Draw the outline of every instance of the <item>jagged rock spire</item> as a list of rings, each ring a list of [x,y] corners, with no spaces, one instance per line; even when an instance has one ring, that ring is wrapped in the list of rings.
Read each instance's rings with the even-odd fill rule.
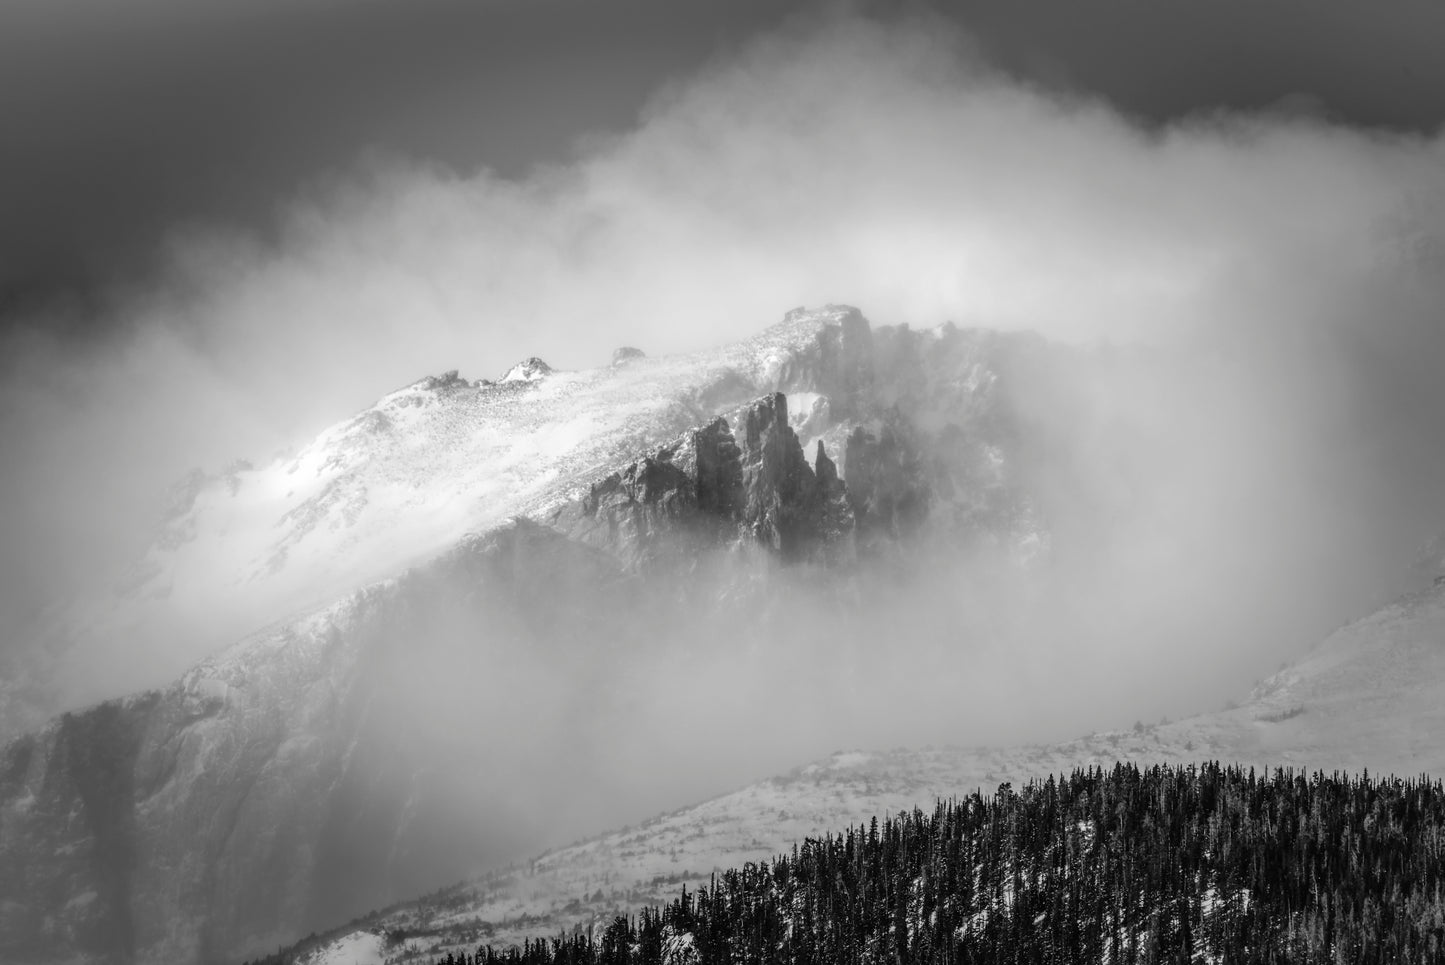
[[[789,426],[786,395],[775,393],[755,401],[739,415],[740,438],[735,437],[727,420],[722,417],[593,484],[576,510],[560,510],[551,522],[566,532],[605,547],[625,559],[644,564],[670,553],[667,545],[686,535],[746,541],[767,547],[785,561],[815,558],[828,547],[851,536],[853,518],[837,468],[820,442],[813,467],[809,465],[795,431]]]

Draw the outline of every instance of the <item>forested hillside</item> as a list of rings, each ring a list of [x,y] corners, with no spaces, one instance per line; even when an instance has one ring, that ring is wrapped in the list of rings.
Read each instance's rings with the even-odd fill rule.
[[[1276,771],[1268,775],[1217,765],[1140,769],[1122,764],[1108,770],[1096,768],[1014,790],[1006,783],[990,798],[978,794],[797,845],[790,854],[714,876],[711,886],[609,924],[501,950],[483,946],[474,955],[448,956],[437,965],[591,963],[1154,962],[1424,962],[1445,960],[1445,792],[1439,782]]]

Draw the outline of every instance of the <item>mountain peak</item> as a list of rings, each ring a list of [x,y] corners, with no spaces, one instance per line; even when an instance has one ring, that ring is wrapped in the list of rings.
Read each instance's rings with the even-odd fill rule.
[[[529,357],[516,364],[505,373],[499,381],[503,383],[522,382],[536,382],[551,374],[553,370],[546,362],[537,357]]]

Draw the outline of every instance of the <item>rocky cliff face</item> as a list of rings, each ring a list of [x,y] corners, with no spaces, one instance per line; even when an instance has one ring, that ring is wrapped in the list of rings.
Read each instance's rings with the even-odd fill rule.
[[[1048,539],[1012,458],[1020,431],[1007,390],[1007,367],[1038,346],[981,332],[872,330],[856,309],[791,313],[780,328],[743,345],[681,362],[640,356],[593,374],[544,373],[535,380],[492,387],[451,377],[412,387],[329,433],[296,461],[308,488],[275,503],[245,504],[284,551],[279,572],[305,575],[335,552],[361,552],[375,540],[450,499],[471,508],[453,515],[449,548],[417,543],[431,560],[275,624],[161,689],[66,715],[0,748],[0,961],[181,963],[233,960],[539,845],[577,815],[549,798],[549,780],[588,781],[590,720],[617,711],[609,687],[565,693],[546,685],[559,660],[579,679],[615,680],[615,665],[703,610],[759,621],[778,570],[864,571],[917,540],[976,540],[1035,555]],[[221,489],[203,482],[169,525],[180,541],[152,558],[179,595],[206,584],[178,570],[186,552],[206,566],[217,513],[258,491],[256,475],[279,470],[237,469]],[[507,738],[519,721],[550,722],[551,732],[521,760]],[[276,547],[257,541],[255,580],[269,580]],[[412,501],[382,506],[401,481]],[[539,752],[559,777],[536,773]],[[567,438],[553,453],[536,436]],[[270,596],[257,614],[274,621]],[[351,535],[322,546],[323,533]]]
[[[796,432],[789,425],[786,395],[777,392],[753,402],[737,415],[742,437],[736,438],[727,418],[721,417],[592,484],[581,501],[562,508],[547,517],[549,524],[585,542],[602,548],[643,570],[716,548],[749,546],[765,550],[784,562],[807,560],[832,562],[846,557],[854,524],[844,485],[821,439],[817,441],[814,466],[807,462]]]

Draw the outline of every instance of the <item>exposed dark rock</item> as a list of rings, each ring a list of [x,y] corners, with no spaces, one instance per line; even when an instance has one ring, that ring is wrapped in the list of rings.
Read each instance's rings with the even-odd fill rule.
[[[549,522],[563,532],[603,548],[633,566],[645,566],[702,548],[744,540],[766,547],[785,561],[814,558],[825,545],[851,537],[852,517],[844,484],[819,442],[818,463],[824,475],[821,480],[807,461],[795,432],[789,427],[786,396],[776,393],[753,402],[741,415],[742,441],[737,442],[726,419],[722,417],[594,483],[579,503],[555,512]]]
[[[829,539],[847,534],[825,532],[824,521],[829,515],[829,502],[844,499],[842,482],[830,471],[832,485],[822,485],[805,458],[799,440],[788,424],[787,399],[781,392],[756,402],[745,412],[742,452],[744,503],[742,513],[743,526],[758,542],[775,550],[785,561],[809,558]]]
[[[828,397],[835,419],[856,418],[871,406],[875,377],[873,334],[868,321],[857,308],[829,305],[826,310],[838,312],[838,324],[825,326],[819,332],[817,348],[814,353],[799,355],[789,360],[780,373],[779,386],[792,385],[822,393]]]
[[[1013,482],[1011,446],[1018,432],[1015,400],[1000,389],[1000,376],[1037,353],[1037,340],[943,327],[925,332],[901,327],[872,330],[856,309],[829,306],[833,321],[819,328],[815,347],[788,357],[777,375],[778,384],[816,393],[818,418],[791,427],[787,394],[780,391],[752,402],[728,420],[722,417],[597,482],[579,505],[556,512],[548,522],[636,567],[685,561],[699,548],[744,542],[763,547],[782,561],[836,562],[850,557],[854,547],[866,554],[896,551],[916,539],[1009,541],[1039,527],[1028,499]],[[819,441],[812,466],[803,452],[799,430]],[[839,464],[830,458],[821,440],[824,434],[841,447]]]
[[[824,557],[827,562],[836,562],[840,555],[834,548],[842,546],[850,546],[856,525],[856,518],[847,496],[847,487],[839,476],[836,465],[828,456],[823,442],[819,439],[816,450],[814,471],[817,481],[819,497],[815,503],[818,508],[818,517],[813,526],[825,549]]]
[[[468,388],[472,387],[473,383],[466,379],[460,377],[459,370],[453,369],[445,372],[440,376],[428,376],[423,382],[423,387],[428,390],[435,391],[447,391]]]
[[[845,461],[848,471],[848,500],[855,516],[860,545],[874,547],[882,539],[897,540],[907,538],[923,523],[929,508],[931,493],[916,449],[896,426],[886,426],[879,437],[859,426],[847,439]]]
[[[38,914],[25,914],[24,907],[64,907],[71,913],[64,924],[77,951],[99,961],[126,961],[120,950],[132,948],[136,928],[129,901],[131,882],[138,863],[132,808],[135,760],[144,737],[145,715],[155,703],[151,700],[106,703],[84,714],[65,715],[43,736],[22,738],[0,752],[0,803],[34,818],[27,826],[29,853],[16,855],[0,836],[0,891],[10,901],[0,901],[0,961],[23,961],[44,955],[53,944],[58,923]],[[46,757],[53,763],[42,782],[23,782]],[[88,899],[73,900],[75,882],[86,882]]]
[[[743,501],[741,453],[726,419],[720,417],[710,425],[694,433],[692,439],[695,462],[697,508],[702,512],[729,519],[734,518],[740,511]]]
[[[599,543],[630,563],[640,564],[658,555],[665,543],[675,543],[679,532],[697,522],[696,481],[672,461],[676,449],[664,448],[633,463],[593,485],[582,501],[578,535],[590,535],[590,542]],[[584,520],[591,520],[596,526],[585,527]]]
[[[719,418],[707,426],[693,431],[594,483],[585,498],[554,513],[548,521],[560,531],[606,551],[633,568],[683,561],[700,549],[736,541],[743,498],[741,454],[726,420]]]
[[[612,366],[620,366],[637,359],[646,358],[645,353],[641,350],[635,347],[623,346],[615,350],[612,355],[611,362]]]

